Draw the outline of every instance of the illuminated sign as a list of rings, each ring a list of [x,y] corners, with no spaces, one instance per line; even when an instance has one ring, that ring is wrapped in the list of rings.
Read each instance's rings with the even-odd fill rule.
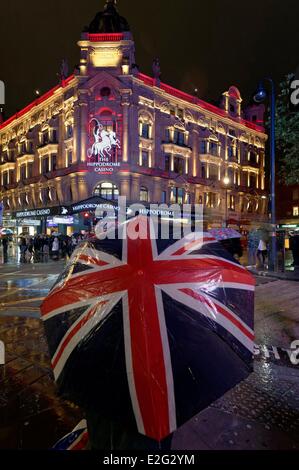
[[[15,217],[18,219],[30,218],[39,217],[45,217],[53,215],[57,215],[60,214],[60,210],[62,210],[58,207],[51,207],[49,208],[42,208],[38,209],[28,210],[17,212],[15,213]]]
[[[117,133],[113,129],[113,125],[100,122],[97,118],[92,118],[89,124],[89,145],[87,166],[93,169],[97,173],[103,175],[108,175],[113,173],[115,169],[119,168],[120,164],[117,160],[117,150],[121,149],[120,141],[117,137]]]
[[[53,218],[53,222],[54,224],[69,225],[73,225],[74,223],[74,218],[70,216],[68,217],[55,217]]]

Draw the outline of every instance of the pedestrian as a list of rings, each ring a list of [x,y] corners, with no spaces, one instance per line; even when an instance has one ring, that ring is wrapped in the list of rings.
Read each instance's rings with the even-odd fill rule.
[[[261,267],[264,269],[265,267],[266,258],[268,253],[267,249],[267,245],[265,241],[262,239],[260,239],[257,252],[257,257],[259,261]]]
[[[50,252],[49,245],[49,241],[46,236],[45,238],[44,236],[43,242],[43,246],[42,250],[43,256],[43,262],[47,263],[49,259],[49,250]]]
[[[55,236],[52,245],[52,259],[55,260],[59,260],[59,240],[57,236]]]
[[[20,261],[21,263],[25,263],[26,262],[25,255],[27,249],[27,245],[25,236],[21,234],[19,242],[20,254]]]
[[[5,263],[7,263],[8,259],[8,241],[9,243],[8,237],[4,236],[2,239],[3,254],[4,262]]]
[[[299,235],[295,233],[290,237],[290,248],[292,252],[293,258],[293,265],[297,270],[299,267]]]

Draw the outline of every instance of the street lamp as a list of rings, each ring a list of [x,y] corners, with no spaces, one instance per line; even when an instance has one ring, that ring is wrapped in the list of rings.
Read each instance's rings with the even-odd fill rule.
[[[264,78],[264,80],[260,82],[256,93],[254,96],[254,101],[259,104],[265,101],[265,100],[269,95],[264,87],[264,83],[267,82],[270,84],[270,170],[271,192],[270,196],[271,204],[271,223],[272,227],[271,242],[271,248],[269,264],[269,270],[275,271],[277,266],[277,256],[276,233],[276,195],[275,180],[276,176],[275,171],[276,160],[275,149],[275,123],[276,105],[275,86],[274,82],[272,78]]]
[[[225,186],[226,193],[225,202],[225,227],[227,227],[228,223],[228,187],[230,183],[230,178],[227,176],[226,175],[223,179],[223,183]]]

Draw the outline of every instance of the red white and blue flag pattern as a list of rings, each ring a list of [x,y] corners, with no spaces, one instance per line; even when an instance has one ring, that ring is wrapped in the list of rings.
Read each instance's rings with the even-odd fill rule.
[[[179,240],[150,238],[151,222],[146,219],[148,235],[145,239],[90,240],[80,246],[74,254],[70,263],[42,305],[42,317],[45,324],[54,375],[61,392],[82,406],[95,409],[119,420],[135,420],[139,432],[159,442],[251,373],[254,338],[253,325],[254,297],[254,278],[226,252],[224,248],[210,235],[194,232]],[[136,218],[127,223],[125,227],[134,231],[145,218]]]

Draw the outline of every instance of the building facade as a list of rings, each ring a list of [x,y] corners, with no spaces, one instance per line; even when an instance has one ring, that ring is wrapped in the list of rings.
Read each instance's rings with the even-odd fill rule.
[[[61,82],[54,88],[0,125],[0,190],[6,218],[19,218],[21,226],[29,225],[28,217],[45,219],[59,208],[97,196],[109,200],[116,199],[118,195],[127,196],[128,200],[158,203],[203,203],[209,224],[220,227],[227,218],[229,224],[246,227],[267,220],[267,193],[265,185],[265,146],[267,137],[262,126],[263,110],[257,106],[242,110],[242,97],[235,86],[223,93],[221,106],[217,107],[163,83],[158,59],[153,62],[153,78],[142,74],[135,63],[135,45],[127,21],[119,15],[114,1],[108,0],[103,12],[99,13],[82,34],[78,44],[80,49],[80,65],[73,75],[66,77],[62,71]]]

